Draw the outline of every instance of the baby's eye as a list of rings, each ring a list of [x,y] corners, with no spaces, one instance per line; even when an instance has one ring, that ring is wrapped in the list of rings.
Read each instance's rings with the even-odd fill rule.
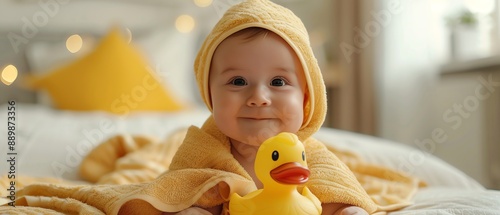
[[[237,77],[232,79],[231,79],[229,83],[236,86],[243,86],[247,85],[247,84],[246,80],[241,77]]]
[[[271,86],[285,86],[286,84],[286,80],[285,82],[284,78],[280,77],[276,77],[278,78],[274,78],[271,82]]]

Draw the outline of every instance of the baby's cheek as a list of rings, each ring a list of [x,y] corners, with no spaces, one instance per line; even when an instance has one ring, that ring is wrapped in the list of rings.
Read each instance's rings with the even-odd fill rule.
[[[285,118],[287,119],[288,123],[296,124],[300,127],[303,122],[304,116],[304,111],[302,101],[297,101],[287,106],[287,108],[285,112]]]
[[[294,111],[296,112],[291,112],[283,118],[282,119],[281,130],[284,131],[293,132],[293,133],[297,132],[300,128],[303,122],[303,113],[300,111]]]

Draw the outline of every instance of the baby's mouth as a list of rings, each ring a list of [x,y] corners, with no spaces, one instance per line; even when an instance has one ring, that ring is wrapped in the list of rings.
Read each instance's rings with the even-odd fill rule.
[[[263,120],[270,120],[274,118],[267,118],[253,117],[242,117],[242,119],[250,120],[254,120],[258,121]]]

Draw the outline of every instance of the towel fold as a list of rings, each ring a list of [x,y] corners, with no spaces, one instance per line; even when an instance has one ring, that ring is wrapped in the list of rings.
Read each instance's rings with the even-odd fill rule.
[[[127,160],[129,164],[134,163],[143,167],[138,169],[133,165],[102,174],[101,177],[106,178],[112,175],[118,179],[106,182],[116,184],[88,185],[69,185],[59,180],[62,185],[54,184],[33,184],[25,187],[17,193],[16,207],[4,206],[0,207],[0,214],[7,213],[21,213],[26,210],[24,206],[51,209],[43,212],[46,214],[57,214],[61,212],[67,214],[72,214],[74,210],[80,211],[80,214],[100,214],[94,211],[99,211],[103,214],[160,214],[164,211],[169,212],[174,212],[182,210],[194,205],[198,205],[202,207],[212,207],[226,202],[231,192],[246,193],[256,189],[252,181],[240,175],[233,173],[226,168],[216,169],[209,168],[210,162],[204,168],[171,170],[162,175],[158,174],[154,176],[152,180],[145,183],[137,183],[143,180],[142,175],[151,171],[151,166],[141,165],[144,163],[157,162],[157,158],[165,156],[164,160],[171,160],[176,150],[175,146],[180,146],[187,131],[179,131],[166,141],[160,143],[152,142],[141,149],[130,153],[116,160],[116,164]],[[137,140],[145,140],[141,137],[132,138],[119,135],[112,138],[93,150],[84,160],[82,169],[95,166],[103,159],[95,155],[100,155],[104,152],[114,154],[123,151],[123,145],[133,145],[138,144]],[[193,127],[189,129],[190,133],[200,133],[200,129]],[[162,164],[164,168],[168,168],[169,161]],[[215,145],[220,145],[211,152],[224,148],[219,144]],[[192,137],[202,137],[198,134],[193,134]],[[227,152],[223,154],[227,157],[232,155]],[[120,185],[123,181],[134,184],[124,184]],[[107,165],[110,161],[105,161],[102,165]],[[191,138],[188,142],[197,140]],[[235,160],[230,165],[235,166]],[[140,157],[142,159],[130,159]],[[29,214],[39,214],[34,212]]]

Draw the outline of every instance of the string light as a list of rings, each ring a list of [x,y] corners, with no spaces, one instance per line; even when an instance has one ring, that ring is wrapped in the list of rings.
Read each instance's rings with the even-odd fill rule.
[[[194,18],[188,15],[182,15],[178,17],[175,22],[176,29],[180,32],[184,33],[188,33],[192,31],[193,30],[195,26],[195,22]]]
[[[16,79],[18,75],[18,73],[17,68],[13,65],[7,65],[2,71],[0,80],[6,85],[9,85],[13,83]]]
[[[213,1],[211,0],[194,0],[194,3],[199,7],[207,7],[211,5]]]
[[[69,36],[67,40],[66,41],[66,47],[71,53],[75,53],[79,51],[82,47],[83,43],[83,41],[80,35],[76,34]]]

